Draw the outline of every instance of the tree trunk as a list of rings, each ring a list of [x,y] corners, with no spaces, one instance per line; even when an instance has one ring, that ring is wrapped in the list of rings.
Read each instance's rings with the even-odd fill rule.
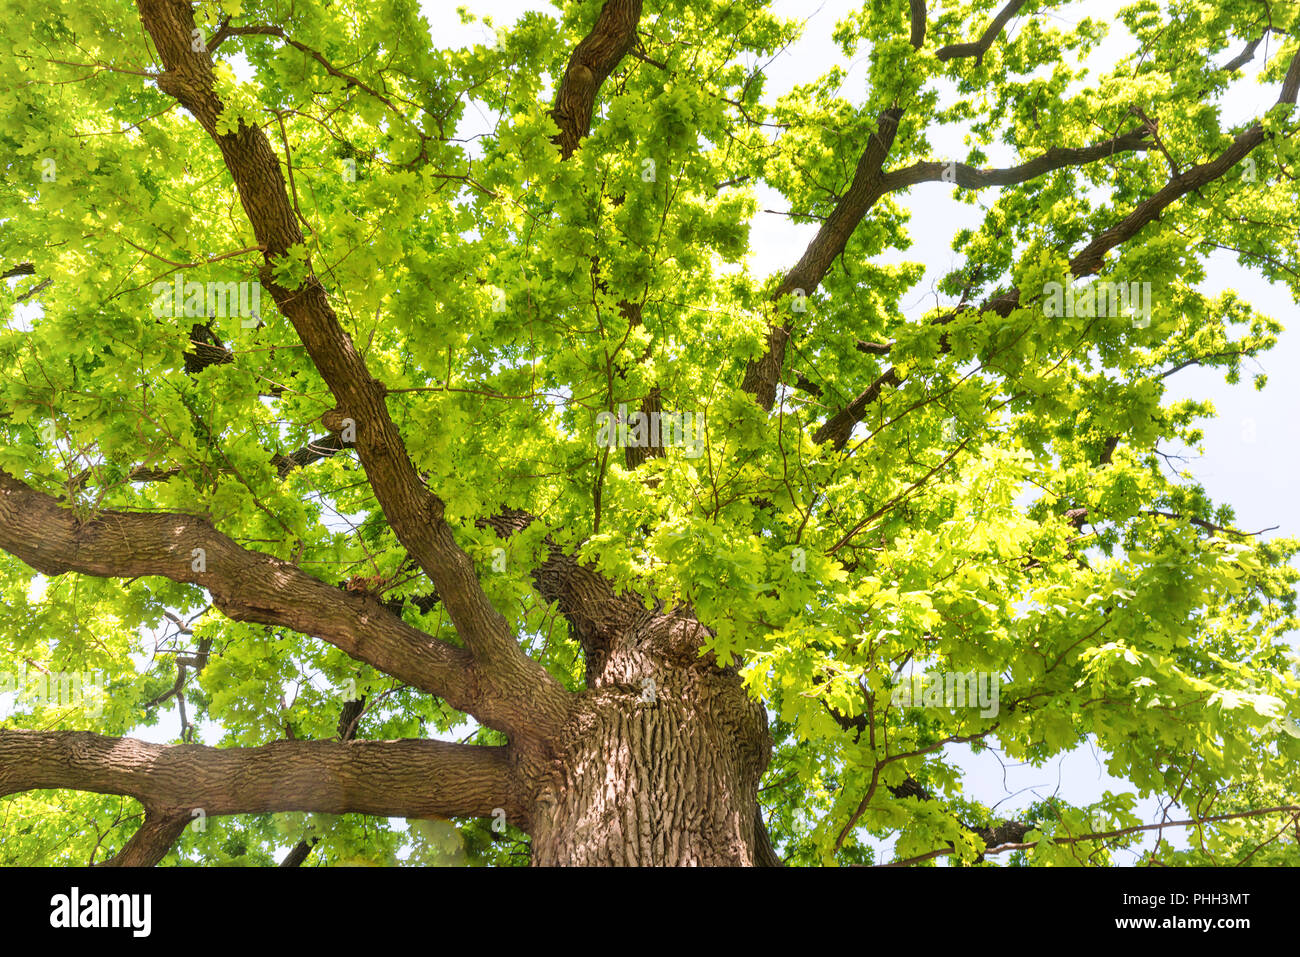
[[[642,639],[615,640],[620,650],[588,656],[588,687],[560,737],[550,777],[539,787],[532,830],[534,865],[749,865],[760,863],[768,846],[757,817],[757,790],[771,747],[764,710],[749,699],[734,668],[718,669],[710,657],[685,661],[664,656],[662,644]]]

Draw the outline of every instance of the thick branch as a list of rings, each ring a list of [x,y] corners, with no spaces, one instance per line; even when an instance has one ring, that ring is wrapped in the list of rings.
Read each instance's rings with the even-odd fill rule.
[[[240,546],[203,519],[185,514],[105,512],[82,519],[50,495],[34,490],[0,469],[0,547],[37,570],[53,576],[71,571],[101,577],[131,577],[155,575],[206,587],[215,606],[232,619],[283,627],[321,638],[354,657],[417,688],[444,698],[450,704],[499,729],[509,723],[506,715],[479,699],[470,656],[409,626],[370,597],[354,595],[312,577],[293,564]]]
[[[787,295],[797,288],[809,293],[818,286],[833,262],[843,251],[856,226],[882,193],[882,167],[894,140],[903,110],[893,107],[881,112],[877,119],[877,131],[873,133],[859,159],[851,185],[823,224],[799,261],[786,275],[774,294],[774,299]]]
[[[1289,32],[1277,26],[1270,24],[1264,28],[1260,36],[1250,41],[1239,55],[1224,65],[1223,70],[1230,72],[1236,71],[1250,62],[1253,58],[1257,49],[1266,38],[1270,32],[1285,35]]]
[[[967,189],[1019,184],[1062,168],[1090,163],[1127,151],[1147,149],[1151,132],[1145,125],[1092,146],[1076,148],[1054,147],[1038,157],[1013,168],[982,170],[963,164],[924,162],[883,174],[881,168],[892,144],[902,110],[886,110],[878,119],[878,130],[861,157],[852,186],[823,225],[802,258],[778,287],[776,298],[801,288],[805,294],[817,286],[843,249],[862,218],[883,195],[927,181],[950,181]],[[743,388],[755,395],[763,407],[771,409],[791,327],[784,325],[771,328],[764,356],[749,365]],[[873,397],[860,396],[853,402],[872,401]]]
[[[637,592],[617,593],[610,581],[599,572],[582,564],[558,547],[548,536],[549,555],[533,572],[534,586],[545,601],[555,603],[572,627],[574,636],[583,647],[589,681],[594,683],[603,672],[607,654],[614,641],[630,641],[667,659],[690,665],[712,666],[716,661],[712,655],[699,656],[699,649],[710,634],[689,610],[681,607],[665,610],[661,601],[654,610],[648,610]],[[490,518],[478,520],[481,527],[491,527],[504,539],[530,525],[534,517],[520,511],[507,509]]]
[[[553,141],[558,145],[564,158],[570,157],[589,130],[596,97],[601,85],[635,43],[637,26],[642,12],[642,0],[606,0],[591,31],[576,47],[560,84],[552,114],[560,131]]]
[[[1161,190],[1146,199],[1116,224],[1097,236],[1070,261],[1071,275],[1077,278],[1097,273],[1103,268],[1106,253],[1132,238],[1180,198],[1222,177],[1268,137],[1261,123],[1257,122],[1233,139],[1233,143],[1217,157],[1174,176]],[[818,430],[818,442],[834,438],[838,448],[842,446],[867,407],[879,398],[883,383],[897,384],[897,373],[891,367]],[[988,299],[978,307],[978,312],[992,311],[1004,317],[1009,316],[1021,303],[1021,290],[1015,289]],[[1300,90],[1300,50],[1291,60],[1277,104],[1295,104]],[[1085,148],[1091,150],[1110,148],[1121,141],[1129,140],[1129,149],[1140,149],[1132,139],[1140,130],[1134,130],[1107,143]],[[935,320],[935,324],[947,325],[967,310],[960,308]],[[940,351],[945,354],[951,347],[945,334],[940,343]],[[1034,162],[1043,162],[1052,151]]]
[[[1252,60],[1257,49],[1267,34],[1266,33],[1252,40],[1247,45],[1239,55],[1225,65],[1223,69],[1229,72],[1233,72],[1239,69]]]
[[[141,826],[117,855],[103,862],[102,866],[115,867],[153,867],[159,863],[191,822],[190,814],[182,812],[146,812],[145,819]]]
[[[838,412],[824,423],[814,435],[814,441],[818,444],[833,440],[835,450],[843,448],[856,425],[861,419],[866,407],[876,401],[885,385],[896,387],[901,384],[901,379],[894,368],[890,367]]]
[[[293,847],[279,865],[283,868],[300,867],[304,862],[320,838],[313,837],[310,841],[301,841]]]
[[[634,45],[642,7],[641,0],[608,0],[603,7],[591,32],[575,47],[558,91],[552,116],[561,131],[552,141],[560,146],[563,159],[567,160],[574,154],[583,138],[588,134],[596,96],[602,83]],[[665,450],[654,446],[642,448],[628,446],[625,450],[626,467],[634,470],[650,458],[663,456]],[[641,305],[627,300],[620,300],[619,307],[622,315],[633,327],[641,324]],[[656,387],[642,402],[639,411],[648,416],[661,411],[660,394]],[[618,371],[620,381],[626,378],[627,366],[620,364]],[[598,269],[599,263],[593,259],[593,269]],[[598,284],[604,289],[604,280]]]
[[[303,448],[286,455],[277,455],[273,460],[276,465],[279,476],[283,478],[296,468],[305,467],[326,458],[331,458],[339,451],[351,447],[350,443],[345,443],[339,434],[331,434],[311,441]]]
[[[589,674],[600,674],[606,646],[616,637],[630,635],[656,617],[646,610],[636,595],[617,595],[608,580],[598,572],[585,566],[556,546],[548,537],[549,555],[533,572],[533,582],[540,596],[547,602],[555,602],[572,627],[575,639],[583,646]],[[481,527],[491,527],[501,538],[507,538],[525,528],[534,521],[533,516],[518,510],[506,509],[491,518],[478,520]]]
[[[296,290],[275,282],[271,266],[304,241],[274,152],[261,129],[241,124],[236,132],[219,133],[216,125],[223,106],[213,90],[214,77],[210,55],[190,48],[194,23],[190,4],[174,0],[137,0],[142,20],[165,66],[158,86],[185,106],[217,144],[239,190],[241,201],[266,259],[261,280],[292,325],[337,402],[337,417],[355,422],[357,451],[380,505],[399,540],[434,583],[461,638],[482,666],[485,694],[531,702],[534,720],[519,725],[519,733],[545,735],[557,729],[569,707],[569,695],[545,669],[525,656],[511,634],[505,618],[491,605],[478,579],[472,560],[460,549],[443,517],[444,503],[420,479],[385,404],[383,385],[371,377],[363,358],[339,322],[323,286],[312,272]]]
[[[922,182],[943,181],[967,188],[978,189],[990,186],[1008,186],[1025,182],[1062,168],[1086,164],[1124,152],[1147,149],[1150,144],[1148,127],[1140,126],[1124,134],[1091,146],[1076,148],[1054,147],[1032,160],[1012,168],[981,170],[962,164],[923,162],[885,174],[882,180],[883,193],[900,190]],[[891,367],[820,427],[814,438],[818,443],[834,440],[835,448],[842,448],[867,406],[877,400],[884,385],[898,386],[901,380]],[[872,354],[888,354],[890,345],[858,342],[857,349]],[[950,168],[953,174],[952,179],[947,178]]]
[[[782,867],[786,865],[775,849],[771,841],[770,836],[763,819],[761,807],[755,807],[755,835],[754,844],[755,850],[754,861],[756,867]]]
[[[208,325],[201,323],[192,324],[190,339],[193,350],[184,354],[184,368],[187,373],[193,375],[212,365],[231,363],[234,361],[234,354],[232,350],[224,346]]]
[[[516,786],[504,748],[472,746],[429,740],[343,742],[323,741],[280,741],[259,747],[220,749],[191,744],[169,746],[84,732],[0,730],[0,797],[29,790],[61,788],[129,796],[170,821],[200,809],[206,816],[297,811],[333,814],[356,813],[405,818],[491,816],[495,808],[504,808],[514,821],[526,821],[525,807],[515,798]],[[145,823],[151,835],[140,843],[153,845],[169,828]]]
[[[937,51],[936,56],[941,61],[974,56],[978,65],[982,59],[1002,31],[1008,21],[1015,16],[1024,4],[1024,0],[1010,0],[989,25],[979,39],[975,41],[948,45]]]
[[[914,49],[920,49],[924,43],[926,28],[927,13],[925,0],[910,0],[910,42]]]
[[[1034,825],[1026,822],[1012,819],[1004,819],[987,826],[977,827],[963,821],[959,821],[963,828],[979,837],[987,848],[1021,840],[1033,829]],[[901,785],[888,787],[894,797],[900,799],[914,797],[921,801],[937,801],[934,795],[909,775]],[[983,861],[983,854],[977,859]]]
[[[1119,223],[1099,235],[1083,250],[1071,260],[1071,270],[1076,277],[1099,272],[1107,252],[1133,237],[1146,225],[1157,218],[1167,208],[1180,198],[1221,177],[1264,141],[1267,135],[1262,124],[1258,122],[1236,137],[1231,145],[1215,159],[1198,165],[1171,179],[1166,186],[1143,202]],[[1294,105],[1300,85],[1300,51],[1291,61],[1278,103]]]
[[[772,297],[776,301],[798,290],[807,295],[818,286],[834,261],[844,250],[852,234],[863,217],[883,193],[882,166],[894,141],[902,109],[892,108],[881,112],[877,119],[877,130],[870,138],[858,162],[852,184],[825,221],[799,261],[785,276]],[[770,410],[774,404],[776,387],[784,360],[785,346],[791,331],[789,324],[774,322],[769,331],[766,350],[762,356],[748,364],[741,388],[755,397],[761,407]]]

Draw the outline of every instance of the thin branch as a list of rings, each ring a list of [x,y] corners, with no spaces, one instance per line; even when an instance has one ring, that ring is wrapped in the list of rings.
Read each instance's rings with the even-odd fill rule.
[[[1216,534],[1226,534],[1244,537],[1255,537],[1276,529],[1280,526],[1274,526],[1254,532],[1246,532],[1212,523],[1194,516],[1189,516],[1157,510],[1144,510],[1139,514],[1166,518],[1172,520],[1181,520]]]
[[[962,163],[922,162],[886,174],[882,180],[887,193],[925,182],[943,182],[969,189],[981,189],[993,186],[1008,186],[1020,184],[1060,169],[1088,164],[1127,152],[1147,150],[1152,144],[1150,130],[1145,126],[1139,126],[1123,134],[1090,146],[1075,148],[1053,147],[1034,159],[1014,167],[1003,169],[978,169]]]
[[[1110,831],[1050,838],[1049,843],[1054,845],[1065,844],[1075,844],[1090,841],[1102,840],[1171,827],[1199,826],[1223,821],[1258,817],[1271,814],[1284,813],[1300,815],[1300,806],[1285,805],[1242,812],[1217,815],[1129,827]],[[955,848],[945,848],[880,866],[905,866],[942,856],[956,853]],[[1010,851],[1033,849],[1040,841],[1025,842],[1010,842],[989,848],[983,852],[985,856],[1000,854]]]

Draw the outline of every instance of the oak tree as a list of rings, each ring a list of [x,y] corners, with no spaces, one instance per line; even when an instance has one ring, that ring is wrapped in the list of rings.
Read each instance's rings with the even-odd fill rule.
[[[465,47],[442,44],[412,0],[58,0],[40,7],[0,0],[0,311],[0,704],[0,862],[533,862],[538,864],[1107,863],[1149,834],[1139,801],[1167,809],[1143,857],[1165,863],[1296,862],[1300,687],[1284,639],[1294,624],[1296,539],[1255,534],[1163,457],[1171,445],[1197,446],[1209,403],[1168,399],[1169,378],[1192,365],[1219,369],[1232,383],[1282,330],[1238,295],[1202,292],[1209,252],[1220,250],[1296,295],[1298,2],[1137,0],[1111,24],[1056,0],[868,0],[835,27],[834,41],[854,66],[815,64],[815,81],[771,93],[768,67],[803,29],[759,0],[566,0]],[[1009,816],[958,767],[963,747],[1040,765],[1087,742],[1130,787],[1091,802],[1062,793]],[[906,309],[924,267],[906,258],[913,201],[925,194],[977,212],[978,225],[951,236],[951,269],[922,313]],[[813,237],[772,276],[752,269],[750,223],[769,195]],[[1242,123],[1227,116],[1222,97],[1248,68],[1268,104]],[[139,737],[170,713],[180,720],[171,744]],[[954,127],[966,135],[961,156],[943,155],[933,139]],[[1128,46],[1101,68],[1097,51],[1110,34]]]

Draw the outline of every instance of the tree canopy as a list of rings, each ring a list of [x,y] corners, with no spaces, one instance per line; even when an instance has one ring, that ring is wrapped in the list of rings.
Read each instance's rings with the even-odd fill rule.
[[[1140,802],[1159,800],[1172,827],[1141,853],[1164,864],[1300,863],[1300,677],[1291,658],[1298,538],[1258,534],[1164,457],[1171,444],[1198,446],[1211,403],[1169,398],[1170,379],[1191,365],[1218,369],[1233,384],[1283,331],[1240,295],[1202,292],[1210,252],[1223,251],[1297,298],[1299,2],[1136,0],[1112,24],[1055,0],[868,0],[834,28],[846,59],[784,94],[767,90],[767,70],[804,28],[758,0],[566,0],[459,48],[441,44],[413,0],[80,0],[41,7],[0,0],[0,316],[0,674],[0,786],[0,863],[276,863],[290,847],[296,863],[525,863],[549,805],[535,781],[582,700],[657,701],[669,672],[592,675],[632,635],[676,674],[734,676],[769,728],[738,764],[759,774],[756,863],[1107,863],[1148,836]],[[1129,787],[1089,803],[1062,792],[1010,817],[957,766],[962,745],[1039,765],[1088,742]],[[951,236],[952,269],[920,317],[905,307],[925,269],[907,257],[915,199],[925,193],[979,210],[978,226]],[[751,222],[769,195],[814,237],[772,275],[752,268]],[[1242,123],[1226,116],[1225,92],[1258,66],[1265,107]],[[943,676],[968,676],[996,700],[955,702]],[[171,713],[181,729],[169,744],[138,739]],[[1127,45],[1103,70],[1093,60],[1110,35]],[[935,148],[953,128],[965,137],[959,156]],[[721,726],[748,707],[723,696]]]

